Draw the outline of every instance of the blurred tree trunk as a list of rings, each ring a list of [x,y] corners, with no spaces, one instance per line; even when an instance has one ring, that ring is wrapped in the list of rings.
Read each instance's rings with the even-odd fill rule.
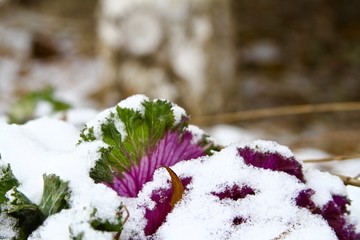
[[[124,0],[102,0],[99,9],[98,28],[100,43],[100,54],[104,64],[103,81],[107,90],[112,89],[120,92],[122,98],[138,93],[143,93],[154,98],[165,98],[176,102],[185,107],[188,112],[195,114],[213,113],[233,108],[228,99],[236,100],[234,95],[235,63],[233,39],[233,28],[231,20],[230,0],[178,0],[146,1]]]

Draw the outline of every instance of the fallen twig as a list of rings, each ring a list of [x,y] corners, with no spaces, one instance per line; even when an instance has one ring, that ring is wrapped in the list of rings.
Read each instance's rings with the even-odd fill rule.
[[[127,221],[130,215],[129,211],[125,205],[123,205],[121,210],[116,214],[121,215],[123,214],[123,211],[125,211],[126,216],[124,220],[123,221],[122,225],[124,225]],[[122,227],[121,227],[114,237],[114,240],[121,240],[120,235],[121,235]]]
[[[330,173],[332,174],[339,177],[344,183],[345,185],[349,185],[353,186],[360,187],[360,180],[356,178],[342,175],[340,174]]]
[[[334,156],[327,157],[323,158],[315,159],[308,159],[302,161],[305,163],[317,163],[326,162],[337,161],[352,160],[358,158],[360,158],[360,154],[354,154],[352,155]]]
[[[336,156],[329,157],[318,159],[313,159],[303,160],[304,163],[319,163],[324,162],[337,161],[352,160],[356,158],[360,158],[360,154],[352,154],[354,155]],[[345,185],[350,185],[358,187],[360,187],[360,178],[359,180],[360,174],[354,177],[345,176],[340,174],[330,173],[337,176],[343,181]]]
[[[315,104],[297,105],[278,107],[261,109],[249,110],[227,113],[203,116],[193,116],[191,121],[195,124],[200,125],[205,125],[223,123],[228,123],[249,120],[271,117],[288,115],[292,115],[314,113],[332,112],[345,111],[360,111],[360,102],[346,102],[344,103],[331,103]]]

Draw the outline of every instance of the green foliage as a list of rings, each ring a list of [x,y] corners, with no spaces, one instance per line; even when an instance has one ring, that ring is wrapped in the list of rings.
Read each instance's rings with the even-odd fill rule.
[[[63,181],[57,176],[53,174],[49,175],[43,175],[44,184],[44,188],[42,198],[39,207],[44,215],[47,217],[69,207],[69,203],[68,203],[70,196],[68,182]]]
[[[92,127],[88,127],[90,128],[85,128],[81,130],[80,135],[80,136],[82,140],[86,142],[90,142],[96,140],[96,138],[94,132],[94,128]],[[81,142],[81,140],[77,143],[80,144]]]
[[[18,219],[20,232],[20,239],[26,239],[36,228],[42,224],[45,219],[44,215],[41,211],[38,206],[31,202],[25,195],[20,192],[15,188],[13,188],[10,197],[9,205],[7,207],[7,213],[14,218]]]
[[[0,175],[0,213],[1,215],[2,210],[7,217],[8,218],[12,218],[7,212],[5,209],[5,206],[8,200],[7,196],[6,198],[6,193],[12,189],[14,189],[19,186],[19,182],[18,181],[13,174],[11,168],[9,164],[8,164],[6,165],[1,166]],[[13,229],[13,231],[18,233],[18,238],[21,239],[26,239],[23,233],[24,232],[20,232],[20,229]],[[0,235],[0,239],[3,239],[3,236]],[[18,223],[18,219],[16,219],[17,221]]]
[[[122,229],[123,225],[121,215],[119,214],[116,222],[110,222],[109,220],[95,219],[91,222],[91,226],[96,230],[110,232],[120,232]]]
[[[19,235],[18,240],[27,239],[28,236],[44,222],[47,217],[58,212],[63,209],[68,207],[68,202],[70,195],[68,183],[63,181],[56,175],[43,176],[44,182],[44,189],[41,201],[39,206],[33,203],[21,192],[17,188],[20,184],[12,172],[10,165],[2,165],[0,173],[0,211],[11,217],[15,218],[18,223],[18,229]]]
[[[162,138],[168,129],[176,129],[175,123],[174,114],[172,110],[172,103],[162,100],[157,100],[153,101],[143,101],[142,104],[145,109],[145,113],[143,114],[133,109],[127,108],[116,107],[116,112],[112,112],[101,125],[101,140],[108,145],[108,148],[101,148],[101,156],[99,160],[91,171],[90,176],[97,182],[110,182],[114,173],[120,176],[125,172],[129,170],[131,166],[138,164],[142,157],[155,147],[156,143]],[[93,126],[83,129],[81,135],[82,141],[87,142],[96,140]],[[124,125],[125,137],[116,126],[120,120]]]
[[[120,213],[121,207],[120,207],[117,215],[117,219],[113,222],[112,222],[108,220],[104,220],[96,217],[97,210],[95,207],[90,217],[91,218],[90,223],[91,227],[95,230],[105,232],[117,232],[117,234],[120,234],[122,230],[123,226],[122,217]],[[85,236],[85,232],[78,233],[80,234],[75,234],[71,226],[69,230],[70,234],[70,239],[75,240],[83,240]]]
[[[84,238],[84,234],[85,236],[84,232],[79,233],[81,234],[75,235],[72,229],[70,227],[69,229],[70,235],[70,239],[73,240],[83,240]]]
[[[19,186],[19,182],[18,181],[13,174],[11,168],[9,164],[1,167],[0,176],[0,205],[6,202],[7,200],[7,198],[5,196],[6,192],[15,187]]]
[[[100,151],[101,157],[99,158],[103,160],[99,161],[97,161],[95,166],[90,172],[90,177],[96,182],[111,182],[113,177],[112,174],[111,166],[108,164],[107,157],[110,154],[111,150],[112,149],[106,148],[101,148]]]
[[[52,108],[52,112],[56,112],[63,111],[70,109],[71,105],[62,101],[57,99],[54,95],[54,88],[50,87],[45,88],[45,89],[28,93],[15,103],[12,106],[8,114],[11,123],[16,123],[21,124],[25,122],[34,118],[34,113],[36,109],[37,104],[41,102],[45,102],[49,104]]]

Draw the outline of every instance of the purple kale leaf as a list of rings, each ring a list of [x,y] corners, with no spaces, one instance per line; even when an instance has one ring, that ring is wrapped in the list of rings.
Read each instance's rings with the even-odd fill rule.
[[[157,230],[165,221],[166,217],[171,211],[171,200],[173,192],[173,187],[169,185],[171,187],[158,189],[152,191],[151,198],[155,203],[155,207],[152,209],[146,208],[145,217],[147,220],[147,224],[144,230],[145,235],[148,236],[154,234]],[[180,179],[186,191],[186,187],[190,184],[192,178],[188,177]]]
[[[179,108],[169,101],[161,100],[151,100],[139,98],[135,106],[141,106],[141,109],[128,107],[123,107],[120,103],[117,107],[110,110],[105,118],[103,117],[97,122],[101,125],[94,127],[101,130],[101,134],[96,133],[93,126],[86,126],[82,132],[80,144],[84,142],[101,141],[108,146],[100,149],[100,157],[97,159],[95,167],[91,169],[90,175],[96,182],[103,183],[116,191],[120,196],[129,197],[136,197],[139,192],[145,183],[151,181],[155,170],[162,166],[170,167],[180,161],[192,159],[211,154],[211,149],[215,149],[212,143],[208,141],[207,136],[202,133],[199,137],[198,133],[194,134],[190,129],[188,125],[189,118],[185,114],[185,112],[179,114]]]
[[[254,195],[255,193],[255,192],[251,187],[247,186],[243,186],[241,187],[237,185],[235,185],[230,188],[228,186],[224,191],[220,192],[212,192],[213,195],[217,196],[220,200],[227,199],[231,199],[235,201],[245,198],[248,195]]]
[[[252,166],[265,169],[269,169],[275,171],[279,171],[284,172],[297,178],[304,183],[304,178],[301,164],[293,157],[286,157],[281,154],[277,152],[261,152],[256,150],[249,147],[245,147],[243,148],[239,148],[238,151],[240,156],[243,157],[245,163]]]

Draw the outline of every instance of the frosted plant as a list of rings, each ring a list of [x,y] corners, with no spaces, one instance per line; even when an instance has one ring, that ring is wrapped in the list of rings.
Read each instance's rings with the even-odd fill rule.
[[[21,125],[0,124],[0,231],[0,239],[120,239],[124,240],[137,239],[171,240],[180,239],[325,239],[358,240],[360,236],[356,229],[356,222],[350,218],[348,208],[350,203],[344,184],[339,178],[328,173],[306,168],[296,159],[288,148],[271,141],[260,140],[229,145],[223,148],[218,146],[199,128],[188,124],[189,118],[183,109],[166,100],[151,100],[141,94],[122,101],[116,106],[101,113],[84,127],[80,134],[81,139],[76,146],[79,132],[72,125],[57,120],[41,119]]]
[[[153,174],[156,169],[162,166],[171,166],[182,160],[194,159],[211,153],[215,146],[210,142],[205,134],[199,129],[194,126],[188,126],[188,117],[183,109],[165,100],[150,100],[141,95],[136,95],[122,102],[114,108],[101,114],[98,119],[86,126],[81,135],[83,142],[102,141],[106,146],[99,149],[101,153],[99,159],[96,159],[96,164],[90,173],[91,177],[97,182],[103,183],[115,190],[120,196],[129,197],[136,197],[138,193],[142,188],[144,184],[152,180]]]
[[[151,100],[141,95],[136,95],[122,102],[117,106],[102,113],[96,120],[89,123],[83,131],[80,145],[89,142],[101,142],[95,165],[90,172],[93,179],[115,190],[129,210],[130,218],[124,226],[122,239],[177,239],[176,235],[190,239],[252,239],[256,231],[253,229],[264,228],[259,239],[272,239],[284,235],[295,238],[318,227],[319,239],[355,239],[360,236],[355,232],[355,226],[348,217],[347,207],[349,203],[343,183],[336,177],[318,171],[304,170],[302,163],[296,160],[288,148],[272,142],[258,141],[247,144],[234,145],[227,147],[219,152],[210,150],[220,150],[198,129],[187,125],[188,118],[183,110],[170,102],[162,100]],[[312,183],[328,177],[328,180],[317,185]],[[317,197],[327,195],[326,200],[318,201]]]
[[[164,169],[158,169],[155,173],[153,181],[147,184],[139,194],[135,204],[128,209],[133,215],[125,226],[123,233],[123,239],[262,239],[341,239],[355,240],[360,238],[360,234],[356,232],[354,223],[348,214],[347,208],[349,204],[344,184],[335,176],[312,169],[304,169],[301,162],[297,161],[288,148],[269,141],[262,141],[258,140],[250,143],[230,145],[212,156],[207,156],[191,161],[180,162],[172,167],[174,171],[178,176],[184,188],[181,199],[171,209],[170,204],[174,189],[173,180]]]
[[[20,184],[13,174],[9,165],[3,165],[0,170],[0,214],[3,220],[8,218],[7,222],[12,228],[8,230],[7,234],[11,231],[16,239],[25,239],[38,227],[43,223],[48,216],[55,214],[69,207],[68,201],[70,193],[69,194],[68,182],[64,182],[58,177],[54,175],[43,175],[44,183],[44,188],[41,200],[38,205],[29,200],[24,194],[17,189]],[[0,230],[0,237],[1,239],[7,235]]]

